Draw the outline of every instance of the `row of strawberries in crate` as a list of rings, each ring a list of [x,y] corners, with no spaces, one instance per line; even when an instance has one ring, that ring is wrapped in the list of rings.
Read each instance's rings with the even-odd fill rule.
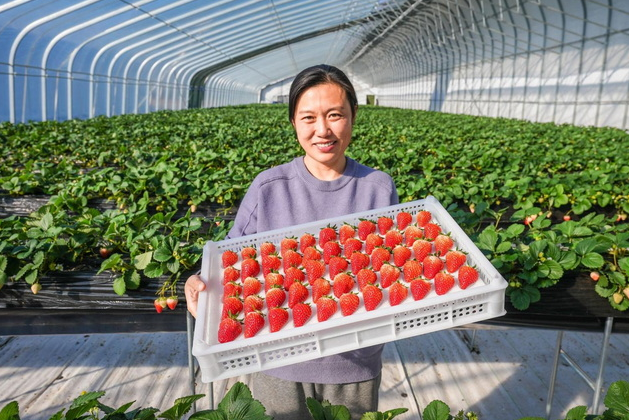
[[[315,304],[317,322],[324,322],[340,310],[343,317],[355,313],[362,306],[367,311],[377,310],[383,300],[383,289],[388,291],[388,305],[397,306],[411,296],[413,300],[424,299],[433,288],[437,295],[442,295],[454,288],[456,275],[459,287],[464,290],[478,279],[478,271],[466,263],[466,253],[456,248],[454,240],[442,230],[429,211],[423,210],[414,216],[407,212],[399,212],[395,218],[381,216],[376,220],[361,220],[356,227],[345,223],[339,228],[328,226],[320,230],[317,236],[308,233],[301,236],[283,238],[278,245],[271,242],[260,243],[259,250],[252,246],[243,247],[239,252],[231,250],[224,251],[221,257],[223,269],[223,310],[218,335],[219,342],[232,341],[241,335],[244,321],[244,338],[255,336],[265,326],[267,317],[270,332],[280,331],[287,324],[292,314],[293,326],[298,327],[311,320]]]

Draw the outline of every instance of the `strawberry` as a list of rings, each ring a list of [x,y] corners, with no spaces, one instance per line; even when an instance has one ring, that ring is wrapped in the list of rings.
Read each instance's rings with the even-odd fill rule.
[[[389,291],[389,302],[391,306],[396,306],[403,302],[407,298],[408,294],[408,288],[403,284],[399,281],[396,281],[390,286]]]
[[[317,321],[322,322],[332,317],[337,310],[337,303],[335,299],[330,296],[325,295],[319,298],[316,303],[317,311]]]
[[[274,307],[269,309],[268,316],[269,325],[271,333],[279,331],[285,326],[289,318],[289,314],[286,308],[278,307]]]
[[[360,270],[369,266],[370,262],[370,258],[367,254],[359,252],[355,252],[351,257],[350,261],[352,274],[356,275]]]
[[[402,243],[404,239],[402,234],[398,231],[396,230],[390,230],[385,234],[384,241],[384,245],[392,249],[396,246]]]
[[[257,256],[257,251],[255,247],[251,246],[248,246],[241,249],[241,257],[244,259],[250,258],[255,259]]]
[[[416,221],[418,226],[422,228],[426,226],[431,220],[432,219],[432,215],[429,211],[425,210],[421,210],[416,216]]]
[[[306,248],[316,246],[317,242],[315,236],[309,233],[305,233],[300,237],[299,242],[299,251],[303,254]]]
[[[597,272],[594,271],[590,273],[590,278],[594,281],[598,281],[600,278],[600,274]]]
[[[377,277],[376,273],[372,270],[367,268],[363,268],[356,275],[356,280],[358,284],[359,290],[363,290],[367,284],[375,284],[377,281]]]
[[[371,254],[371,265],[374,271],[380,271],[383,264],[390,262],[391,256],[391,252],[390,254],[389,248],[383,247],[376,247]]]
[[[236,252],[229,250],[227,250],[222,253],[221,259],[222,257],[222,268],[226,268],[230,266],[232,266],[238,262],[239,258],[238,254]]]
[[[415,241],[415,240],[424,238],[423,237],[423,230],[417,226],[413,225],[407,227],[407,228],[404,232],[404,241],[407,246],[412,246]]]
[[[258,311],[251,311],[246,314],[244,318],[244,337],[249,338],[254,336],[264,327],[265,321],[262,312]]]
[[[371,284],[367,284],[362,291],[364,304],[367,311],[371,311],[377,308],[382,300],[383,296],[382,290],[378,286]]]
[[[313,246],[311,246],[304,249],[303,254],[302,263],[306,260],[322,260],[322,255],[320,251]]]
[[[339,229],[339,242],[344,246],[348,239],[353,238],[356,234],[356,227],[347,223],[344,223]]]
[[[424,226],[424,237],[428,239],[434,240],[441,232],[441,227],[438,225],[434,223],[429,223]]]
[[[454,278],[451,274],[444,272],[440,272],[435,275],[434,279],[435,291],[438,295],[443,295],[453,288],[454,284]]]
[[[154,306],[157,313],[161,313],[167,306],[166,299],[167,298],[161,297],[154,299]],[[39,283],[34,283],[31,287],[32,293],[37,294],[41,289],[41,284]],[[36,291],[32,289],[35,285],[39,285],[39,290]]]
[[[385,235],[393,226],[395,221],[391,218],[386,216],[382,216],[377,219],[377,224],[378,230],[381,235]]]
[[[363,243],[363,242],[356,238],[351,237],[353,238],[348,238],[345,242],[343,246],[343,254],[347,259],[351,258],[351,256],[354,252],[358,252],[362,251]]]
[[[281,268],[282,263],[281,259],[278,254],[274,253],[270,253],[272,254],[265,255],[261,257],[262,262],[261,260],[262,272],[265,277],[269,272],[273,271],[277,271]]]
[[[285,290],[281,287],[275,286],[268,290],[265,297],[268,308],[273,308],[281,306],[286,300],[286,294]]]
[[[166,301],[167,305],[170,310],[174,310],[176,307],[178,303],[178,297],[173,295],[169,297],[168,297]]]
[[[333,241],[337,239],[337,237],[336,226],[331,226],[329,225],[319,231],[319,246],[323,249],[325,244],[329,241]]]
[[[444,267],[444,262],[440,258],[435,255],[430,255],[425,257],[422,263],[423,267],[423,275],[428,279],[433,279],[439,271],[440,272]]]
[[[445,258],[446,270],[450,273],[455,272],[466,263],[466,255],[464,252],[457,250],[452,250],[446,253]]]
[[[365,241],[365,253],[369,255],[372,253],[375,248],[383,245],[384,243],[384,239],[376,233],[372,233],[367,236],[367,237]]]
[[[302,269],[295,267],[290,267],[285,271],[284,282],[284,287],[287,291],[292,283],[296,282],[304,282],[306,279],[304,271]]]
[[[224,297],[235,296],[237,297],[241,295],[243,289],[242,285],[234,281],[231,281],[223,285],[223,295]]]
[[[405,281],[410,283],[413,280],[421,276],[423,270],[422,265],[417,259],[411,259],[406,262],[402,268],[403,275]]]
[[[244,313],[246,314],[252,311],[261,311],[263,308],[264,302],[263,298],[258,295],[251,295],[244,298],[243,309]]]
[[[263,242],[260,246],[260,255],[263,257],[271,254],[275,254],[277,250],[275,244],[271,242],[267,241]]]
[[[357,228],[358,232],[358,236],[360,240],[365,241],[368,235],[376,232],[376,225],[372,220],[362,219],[358,222]]]
[[[435,238],[433,242],[438,256],[445,256],[448,251],[453,247],[454,243],[453,239],[449,235],[445,234],[438,234]]]
[[[312,307],[307,303],[296,303],[292,308],[293,324],[296,328],[297,327],[303,326],[310,318],[312,314]]]
[[[331,290],[331,284],[327,279],[323,278],[318,278],[312,285],[312,300],[315,304],[320,297],[324,296],[329,294]]]
[[[321,277],[325,274],[325,266],[323,261],[317,260],[304,260],[304,266],[306,274],[306,278],[309,284],[311,284],[317,279]]]
[[[329,240],[324,244],[322,248],[323,252],[323,259],[325,264],[329,264],[331,257],[336,256],[340,256],[342,252],[341,246],[337,241],[333,240]]]
[[[242,326],[240,322],[236,319],[228,317],[221,320],[218,330],[218,339],[219,343],[224,343],[229,342],[234,340],[241,334],[242,330]]]
[[[348,292],[340,296],[339,300],[339,304],[341,311],[342,316],[348,316],[354,313],[358,309],[360,302],[360,298],[356,293],[352,292]]]
[[[461,289],[465,289],[476,282],[479,277],[478,271],[473,267],[465,265],[459,269],[458,276],[459,285]]]
[[[243,281],[248,277],[257,277],[260,272],[260,265],[256,259],[248,258],[243,260],[241,264],[241,268],[240,272],[242,281]]]
[[[302,263],[302,255],[295,250],[289,249],[282,254],[282,262],[285,273],[288,267],[299,267]]]
[[[424,239],[418,239],[413,243],[412,247],[414,254],[415,259],[419,261],[423,261],[423,259],[432,253],[432,242]]]
[[[240,270],[237,269],[232,266],[229,266],[224,270],[223,275],[223,284],[225,284],[229,282],[238,280],[240,277]]]
[[[414,300],[420,300],[424,298],[430,291],[432,287],[430,282],[420,278],[415,278],[417,279],[412,280],[410,284],[410,289]]]
[[[412,251],[408,247],[401,245],[397,245],[393,250],[393,258],[394,264],[398,267],[403,267],[406,261],[410,259],[412,255]]]
[[[287,238],[283,238],[280,242],[280,255],[282,255],[283,257],[284,252],[289,249],[294,251],[298,249],[299,245],[297,238],[293,237],[285,237]]]
[[[402,211],[404,212],[401,212],[396,215],[396,219],[397,229],[401,231],[405,230],[413,221],[413,217],[410,213],[406,212]]]
[[[295,304],[304,302],[309,296],[309,291],[304,284],[299,282],[294,282],[290,287],[288,293],[288,307],[293,308]]]
[[[275,286],[281,286],[283,287],[285,281],[284,276],[277,272],[271,272],[265,276],[265,282],[264,287],[266,292],[270,289]]]
[[[332,279],[338,274],[347,270],[349,266],[348,260],[339,256],[335,256],[330,259],[329,267],[329,277]]]
[[[383,289],[387,288],[392,284],[399,279],[401,272],[399,268],[395,266],[388,263],[385,263],[380,270],[380,284]]]
[[[221,318],[224,318],[232,316],[237,316],[243,311],[244,307],[243,301],[239,297],[229,296],[224,298],[223,302],[223,306]]]
[[[351,275],[347,273],[339,273],[334,277],[332,286],[333,290],[333,294],[338,298],[342,295],[349,292],[353,289],[355,282]]]
[[[245,298],[251,295],[255,295],[259,293],[262,289],[262,284],[260,280],[254,277],[249,277],[245,279],[242,288],[242,293],[244,298]]]

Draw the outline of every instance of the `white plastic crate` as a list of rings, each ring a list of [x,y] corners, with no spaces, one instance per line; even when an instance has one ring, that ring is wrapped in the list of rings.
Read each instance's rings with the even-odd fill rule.
[[[353,214],[219,242],[208,242],[204,248],[201,277],[209,286],[200,295],[192,352],[199,362],[204,383],[301,362],[360,348],[472,323],[504,315],[504,293],[507,283],[499,273],[435,198],[430,196],[425,199]],[[456,247],[467,252],[467,264],[476,266],[480,280],[463,291],[457,284],[446,294],[438,296],[433,289],[424,299],[416,301],[410,296],[399,306],[390,306],[386,289],[380,307],[368,312],[362,307],[351,316],[343,317],[339,311],[331,318],[322,323],[317,322],[315,304],[310,322],[295,329],[291,319],[281,331],[271,333],[267,324],[256,336],[245,339],[243,335],[231,342],[219,344],[217,336],[222,307],[222,252],[229,249],[237,251],[246,246],[257,246],[266,241],[274,242],[278,247],[282,238],[293,236],[298,237],[305,233],[318,234],[319,230],[329,225],[341,225],[344,221],[357,226],[360,219],[377,219],[380,215],[393,217],[402,210],[414,215],[422,210],[430,211],[435,221],[454,239]]]

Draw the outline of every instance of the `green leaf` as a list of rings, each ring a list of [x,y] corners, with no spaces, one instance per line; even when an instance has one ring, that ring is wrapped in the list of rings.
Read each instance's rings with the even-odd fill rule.
[[[115,253],[101,263],[100,270],[99,268],[98,274],[102,273],[103,271],[113,269],[111,268],[117,267],[121,264],[122,258],[121,254]]]
[[[88,392],[76,398],[72,403],[65,416],[65,420],[71,420],[78,419],[90,410],[98,405],[98,399],[106,393],[101,391],[102,392]]]
[[[585,266],[589,268],[599,268],[603,266],[605,261],[604,260],[603,256],[597,253],[593,252],[587,252],[581,259],[581,263]]]
[[[449,406],[443,402],[438,400],[433,400],[427,405],[422,414],[422,420],[449,420],[451,419]]]
[[[0,411],[0,420],[20,420],[19,413],[19,407],[17,401],[12,401],[3,407]]]
[[[597,244],[596,240],[592,238],[588,238],[580,241],[576,244],[575,251],[577,254],[582,256],[590,252],[596,248]]]
[[[199,411],[192,415],[188,420],[229,420],[226,414],[221,411],[217,410],[206,410],[202,411]]]
[[[482,231],[478,238],[478,244],[479,248],[494,252],[495,247],[498,240],[498,235],[492,225]]]
[[[512,304],[516,309],[521,310],[527,310],[531,303],[537,302],[541,297],[539,290],[537,288],[530,286],[524,286],[524,287],[512,290],[510,295],[510,299]]]
[[[171,259],[173,256],[172,250],[169,249],[165,247],[158,247],[154,253],[153,257],[156,261],[161,262],[165,262]]]
[[[134,265],[136,269],[140,270],[144,270],[151,261],[152,259],[153,253],[152,251],[148,251],[135,257],[134,261]]]
[[[116,277],[113,282],[113,288],[116,294],[120,295],[121,296],[125,294],[126,292],[126,284],[124,279],[124,275],[123,275]]]
[[[147,265],[147,267],[143,270],[144,275],[150,278],[156,278],[162,276],[164,273],[164,269],[162,268],[162,264],[156,262],[152,262]]]
[[[604,402],[607,407],[625,416],[629,416],[629,382],[625,381],[618,381],[611,384],[607,392]]]
[[[520,235],[524,232],[525,228],[526,227],[522,224],[512,224],[507,228],[505,232],[507,233],[509,237],[514,238],[518,237]]]
[[[502,242],[500,243],[499,243],[495,250],[495,253],[501,254],[509,251],[512,250],[512,243],[510,242]]]
[[[624,257],[626,258],[622,258],[618,261],[618,265],[620,269],[629,275],[629,257]],[[1,266],[0,268],[0,272],[2,270]]]
[[[540,273],[540,277],[543,277],[551,279],[556,280],[560,279],[563,275],[563,269],[559,263],[550,259],[546,259],[548,260],[543,261],[539,266],[538,272]]]
[[[141,282],[141,278],[139,273],[135,270],[129,270],[124,273],[124,279],[125,285],[127,289],[135,290],[139,288]]]
[[[587,406],[578,406],[569,410],[567,413],[565,420],[584,420],[586,415],[587,415]]]
[[[189,396],[180,398],[175,401],[173,406],[167,410],[159,414],[158,418],[163,418],[169,420],[180,420],[185,414],[189,412],[195,402],[205,396],[202,394],[197,394]]]
[[[0,255],[0,273],[4,273],[7,267],[8,260],[6,256],[4,255]]]

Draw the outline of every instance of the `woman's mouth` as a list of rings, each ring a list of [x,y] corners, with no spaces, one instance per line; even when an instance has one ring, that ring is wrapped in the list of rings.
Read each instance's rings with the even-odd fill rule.
[[[332,149],[336,142],[334,141],[329,141],[331,142],[320,143],[316,143],[315,146],[321,151],[325,152],[330,150],[331,149]]]

